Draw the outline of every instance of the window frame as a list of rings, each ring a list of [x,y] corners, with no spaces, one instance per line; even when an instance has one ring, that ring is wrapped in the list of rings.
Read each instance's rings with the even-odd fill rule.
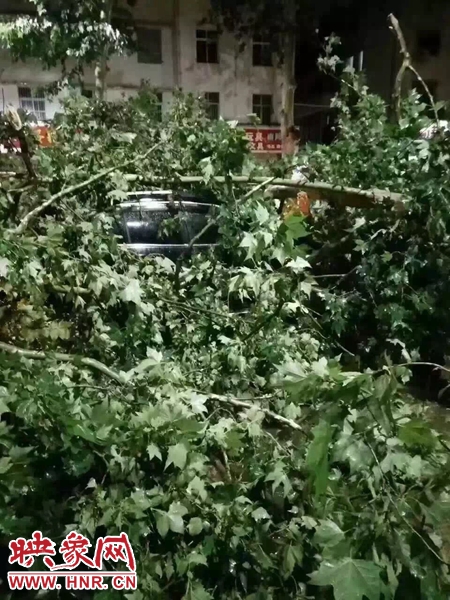
[[[269,67],[273,66],[273,55],[270,40],[268,40],[267,36],[261,35],[253,35],[252,44],[252,62],[253,66]]]
[[[269,94],[253,94],[252,99],[252,111],[259,119],[262,125],[269,126],[272,124],[273,106],[273,95]]]
[[[19,107],[35,117],[39,121],[47,121],[46,111],[47,109],[45,96],[36,94],[36,89],[29,86],[21,85],[18,89]],[[26,90],[30,93],[25,95],[22,93]]]
[[[196,29],[196,62],[199,64],[219,64],[219,36],[217,30],[209,29]]]
[[[135,26],[136,36],[136,46],[137,62],[140,64],[163,64],[162,39],[162,29],[157,27]],[[149,32],[156,33],[156,38],[154,40],[155,48],[144,48],[142,44],[142,34]]]
[[[206,111],[208,116],[210,120],[218,120],[220,117],[220,92],[205,92],[203,96],[204,100],[206,104]],[[211,98],[212,95],[215,98]]]

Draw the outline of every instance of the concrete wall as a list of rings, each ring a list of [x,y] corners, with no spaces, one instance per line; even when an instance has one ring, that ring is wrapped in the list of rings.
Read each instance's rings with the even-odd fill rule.
[[[137,55],[113,57],[109,63],[107,99],[114,100],[133,94],[144,79],[163,92],[163,107],[170,101],[172,90],[180,87],[183,91],[201,94],[205,92],[220,92],[220,115],[227,119],[236,119],[248,123],[248,116],[252,111],[252,94],[272,94],[274,102],[274,123],[279,122],[281,105],[281,78],[279,70],[274,67],[252,67],[251,39],[243,53],[239,53],[237,43],[231,34],[225,33],[219,37],[219,64],[200,64],[196,62],[196,28],[208,29],[209,0],[140,0],[133,12],[133,18],[140,26],[157,27],[162,30],[162,64],[139,64]],[[19,107],[17,86],[22,85],[33,87],[55,81],[59,75],[58,70],[43,71],[40,65],[32,62],[12,64],[6,52],[0,55],[0,109],[9,104]],[[47,100],[46,107],[47,118],[51,118],[60,108],[59,97]],[[86,88],[94,85],[93,69],[86,69],[85,76]],[[2,0],[4,6],[7,0]]]

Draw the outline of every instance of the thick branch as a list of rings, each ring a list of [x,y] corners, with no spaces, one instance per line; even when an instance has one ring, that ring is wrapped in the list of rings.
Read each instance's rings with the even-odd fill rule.
[[[40,351],[36,351],[23,349],[13,345],[2,342],[0,342],[0,351],[1,351],[17,355],[34,360],[45,360],[54,359],[61,362],[68,362],[83,365],[99,371],[119,383],[124,384],[125,382],[125,378],[102,363],[94,359],[74,355],[59,353],[47,353]]]
[[[350,206],[360,208],[370,208],[379,204],[387,203],[391,205],[403,206],[406,198],[403,194],[378,189],[364,190],[321,182],[295,182],[289,179],[272,179],[273,185],[266,191],[273,195],[284,193],[288,194],[292,191],[305,191],[312,200],[319,200],[338,204],[344,206]],[[204,179],[200,176],[181,176],[173,180],[160,178],[148,179],[140,179],[141,183],[151,185],[162,183],[166,185],[179,183],[186,184],[202,183]],[[231,176],[231,182],[235,184],[254,184],[266,182],[264,177]],[[226,183],[229,179],[222,176],[217,176],[212,178],[216,183]],[[130,181],[136,181],[140,176],[130,174],[125,176]]]
[[[435,120],[438,127],[439,127],[439,119],[433,97],[428,86],[413,65],[410,53],[409,53],[404,36],[397,18],[392,13],[388,17],[390,28],[395,34],[400,47],[400,52],[403,58],[403,61],[396,78],[393,95],[393,100],[398,122],[401,117],[401,95],[404,76],[407,70],[411,71],[423,88],[428,98],[433,111]]]
[[[10,232],[14,234],[20,234],[24,232],[32,220],[38,216],[50,206],[64,197],[72,194],[88,187],[115,171],[125,168],[136,162],[144,160],[148,155],[156,149],[160,143],[156,144],[145,153],[142,155],[137,156],[120,166],[113,166],[98,173],[87,180],[64,189],[52,196],[40,205],[35,208],[26,215],[15,229]]]
[[[240,408],[244,408],[248,410],[252,409],[256,409],[264,413],[269,418],[291,428],[300,431],[304,430],[294,421],[255,404],[231,397],[222,395],[200,392],[197,392],[212,399],[225,404],[229,404]]]

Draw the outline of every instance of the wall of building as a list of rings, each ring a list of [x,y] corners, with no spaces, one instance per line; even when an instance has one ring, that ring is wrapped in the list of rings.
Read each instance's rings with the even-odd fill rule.
[[[206,92],[218,92],[220,96],[220,115],[226,119],[237,119],[242,122],[249,122],[248,116],[252,111],[252,94],[269,94],[273,96],[274,112],[274,122],[279,122],[281,106],[281,75],[276,67],[257,67],[252,65],[251,39],[243,52],[239,52],[237,42],[231,34],[225,33],[219,37],[219,64],[201,64],[196,62],[196,28],[208,29],[209,0],[140,0],[133,11],[133,20],[143,27],[159,27],[162,32],[162,64],[140,64],[136,55],[113,57],[109,63],[107,100],[115,100],[136,92],[142,81],[146,81],[163,92],[163,106],[170,102],[173,89],[180,88],[186,92],[202,94]],[[12,64],[6,52],[1,52],[0,57],[0,106],[3,110],[8,104],[19,107],[18,86],[25,85],[32,88],[53,82],[60,76],[58,70],[43,71],[40,65],[32,62]],[[50,120],[60,108],[60,100],[65,94],[46,101],[46,115]],[[84,80],[87,88],[95,86],[93,69],[86,69]],[[9,3],[3,0],[2,9],[7,4],[14,7],[14,0]]]

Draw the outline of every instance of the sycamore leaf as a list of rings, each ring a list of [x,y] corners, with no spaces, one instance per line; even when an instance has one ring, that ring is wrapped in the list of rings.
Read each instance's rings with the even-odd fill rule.
[[[155,457],[156,457],[160,460],[162,460],[162,456],[160,451],[158,447],[154,444],[150,444],[147,448],[147,452],[149,456],[150,461],[151,460]]]
[[[252,512],[252,517],[257,521],[259,521],[265,519],[270,519],[270,515],[268,513],[263,507],[258,508]]]
[[[190,493],[195,492],[202,500],[206,500],[207,496],[208,495],[206,491],[204,482],[197,476],[195,476],[191,481],[188,486],[187,491]]]
[[[300,273],[304,271],[305,269],[310,268],[310,264],[304,259],[300,257],[296,257],[295,260],[291,260],[287,265],[290,269],[296,273]]]
[[[202,532],[203,528],[203,524],[201,519],[197,517],[194,517],[190,519],[188,526],[188,530],[190,535],[193,536],[198,535]]]
[[[181,443],[177,443],[179,444],[174,445],[169,448],[168,456],[165,467],[166,468],[172,464],[182,470],[185,467],[187,458],[187,450],[185,445]]]
[[[401,441],[409,448],[414,447],[421,447],[427,450],[431,450],[435,447],[436,439],[429,424],[425,421],[420,419],[412,419],[402,426],[400,428],[398,436]]]
[[[297,215],[290,215],[285,219],[284,223],[290,232],[291,236],[293,240],[299,239],[308,235],[308,233],[306,230],[304,222],[304,218]]]
[[[312,430],[313,434],[313,440],[310,444],[306,458],[306,465],[310,471],[312,481],[314,482],[316,496],[320,496],[326,492],[328,481],[329,465],[328,456],[329,448],[332,437],[331,425],[327,421],[321,420],[319,424]]]
[[[164,513],[159,515],[156,521],[156,525],[159,535],[163,538],[166,536],[169,530],[169,519],[168,514]]]
[[[127,286],[123,291],[121,295],[123,300],[127,302],[132,302],[138,305],[140,302],[142,294],[142,290],[139,283],[138,279],[131,279]]]
[[[212,600],[212,596],[205,589],[201,583],[196,582],[189,586],[189,592],[184,596],[183,596],[182,600]]]
[[[169,526],[171,531],[182,534],[184,531],[184,522],[182,516],[178,514],[169,514],[168,516],[169,522]]]
[[[320,526],[316,530],[314,537],[313,542],[323,547],[331,547],[335,546],[341,542],[346,536],[337,524],[330,520],[322,520]]]
[[[301,565],[303,558],[303,552],[301,546],[294,546],[290,545],[285,548],[283,559],[283,564],[284,578],[287,579],[291,576],[294,569],[297,564]]]
[[[375,563],[368,561],[347,558],[337,563],[323,562],[318,570],[310,575],[310,584],[317,586],[333,586],[335,600],[380,600],[380,596],[382,591],[382,581],[380,577],[381,569]]]
[[[260,225],[265,223],[269,220],[270,216],[269,212],[266,207],[261,204],[258,203],[258,204],[255,210],[255,215],[257,220]]]

